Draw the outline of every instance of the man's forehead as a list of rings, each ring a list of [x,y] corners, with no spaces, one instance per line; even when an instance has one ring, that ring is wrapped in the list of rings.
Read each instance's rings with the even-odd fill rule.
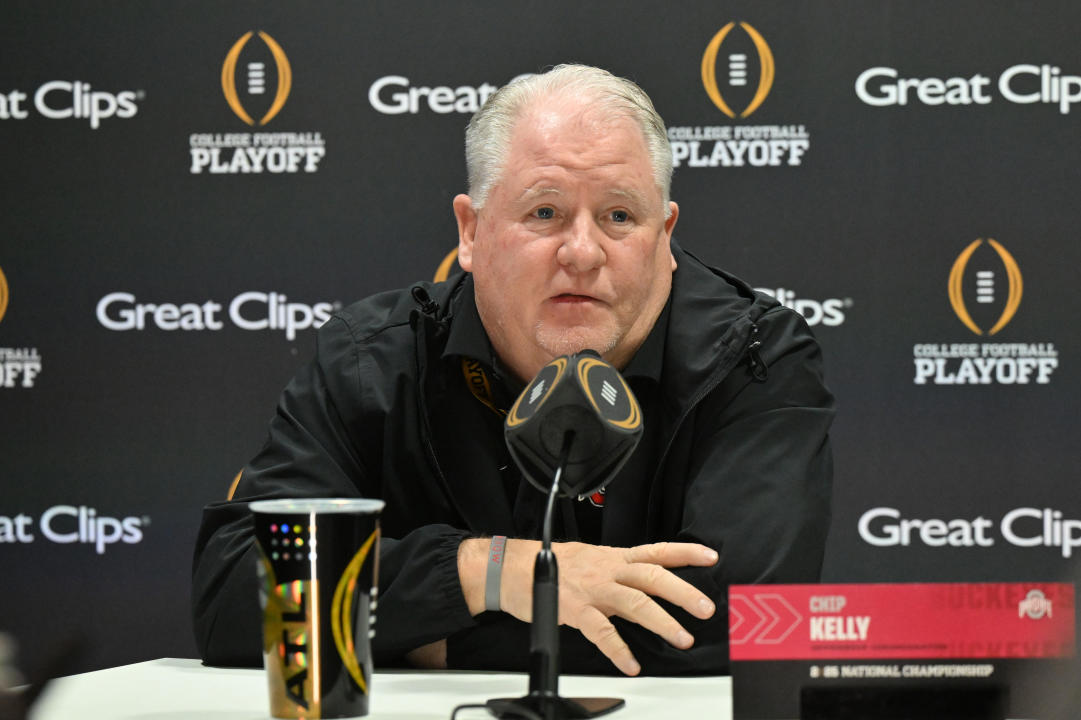
[[[518,115],[511,132],[503,169],[496,183],[510,202],[531,202],[539,198],[555,198],[578,193],[586,184],[591,195],[640,204],[651,204],[655,181],[653,167],[644,135],[637,121],[598,99],[577,94],[564,94],[538,98]]]
[[[625,109],[621,108],[610,99],[594,91],[578,88],[559,88],[532,98],[516,112],[509,139],[512,146],[530,138],[535,142],[539,139],[551,142],[559,139],[565,142],[576,137],[589,137],[597,134],[615,131],[620,128],[633,129],[641,136],[641,129],[638,123]]]
[[[587,127],[595,127],[600,124],[615,122],[626,118],[626,114],[614,112],[611,106],[600,98],[588,93],[563,90],[537,97],[520,111],[518,119],[538,128],[544,128],[569,122]]]

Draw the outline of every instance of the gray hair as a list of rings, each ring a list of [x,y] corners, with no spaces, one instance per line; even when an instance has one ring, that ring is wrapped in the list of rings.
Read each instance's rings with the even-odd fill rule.
[[[466,130],[466,158],[469,192],[474,208],[480,209],[503,171],[512,133],[518,118],[538,100],[564,93],[576,93],[592,99],[602,108],[635,121],[642,131],[657,186],[663,196],[665,217],[669,215],[668,205],[673,167],[671,151],[664,123],[646,93],[635,83],[599,68],[574,64],[561,64],[542,74],[521,76],[496,91],[471,119]]]

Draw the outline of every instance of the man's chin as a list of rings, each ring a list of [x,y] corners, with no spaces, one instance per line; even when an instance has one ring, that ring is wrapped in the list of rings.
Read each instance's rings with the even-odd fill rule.
[[[539,345],[554,358],[559,356],[573,354],[585,349],[594,350],[602,355],[609,353],[616,345],[618,341],[618,334],[614,331],[591,327],[583,327],[555,328],[542,325],[537,328],[536,339]]]

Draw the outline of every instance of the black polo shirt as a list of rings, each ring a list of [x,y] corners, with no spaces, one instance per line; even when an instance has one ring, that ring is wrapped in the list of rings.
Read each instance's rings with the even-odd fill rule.
[[[540,537],[546,496],[526,480],[511,458],[503,440],[503,427],[506,414],[525,386],[502,363],[494,351],[477,309],[472,278],[467,277],[460,292],[453,302],[451,328],[442,357],[448,372],[461,377],[460,402],[473,404],[457,418],[474,426],[468,434],[478,440],[477,453],[486,453],[497,464],[514,518],[514,536]],[[622,373],[635,395],[643,412],[643,437],[631,458],[609,485],[606,493],[562,501],[553,523],[553,536],[558,540],[576,540],[597,544],[621,545],[619,528],[604,527],[604,505],[614,493],[622,493],[640,507],[644,523],[649,477],[656,464],[658,439],[650,432],[651,420],[659,409],[658,395],[670,307],[669,301],[643,343]],[[486,382],[471,386],[467,376],[479,374],[477,365],[464,366],[469,361],[476,361]]]

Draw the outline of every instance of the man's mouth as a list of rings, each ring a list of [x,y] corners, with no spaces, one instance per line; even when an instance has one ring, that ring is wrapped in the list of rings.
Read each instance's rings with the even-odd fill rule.
[[[568,293],[564,293],[552,297],[550,301],[558,303],[577,303],[592,302],[596,299],[590,296]]]

